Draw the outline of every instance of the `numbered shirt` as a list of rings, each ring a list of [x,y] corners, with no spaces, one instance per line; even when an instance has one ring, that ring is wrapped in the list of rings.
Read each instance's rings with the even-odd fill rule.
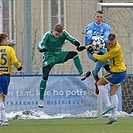
[[[13,64],[16,68],[20,68],[21,66],[21,64],[18,60],[16,56],[15,50],[13,48],[9,46],[5,46],[1,44],[0,45],[0,75],[6,74],[10,74],[11,76],[12,72],[11,66],[12,62]]]

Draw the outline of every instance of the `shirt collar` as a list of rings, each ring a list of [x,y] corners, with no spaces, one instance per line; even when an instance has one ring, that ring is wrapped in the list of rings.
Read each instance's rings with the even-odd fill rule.
[[[5,44],[0,44],[0,46],[5,46]]]

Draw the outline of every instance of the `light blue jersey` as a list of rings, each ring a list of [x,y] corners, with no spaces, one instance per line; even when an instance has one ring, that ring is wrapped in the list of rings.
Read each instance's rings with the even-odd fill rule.
[[[85,45],[88,45],[92,43],[92,36],[98,36],[102,38],[105,42],[106,44],[108,40],[108,36],[110,33],[110,26],[107,24],[103,22],[99,25],[98,25],[94,22],[91,23],[89,23],[86,27],[86,34],[85,41]]]
[[[92,39],[93,36],[97,36],[102,38],[106,44],[108,41],[108,36],[110,33],[110,26],[107,24],[103,22],[101,24],[97,25],[96,22],[91,22],[93,23],[89,23],[86,27],[86,31],[85,44],[86,46],[92,43],[93,40]],[[96,60],[98,59],[95,59],[87,50],[87,54],[90,59],[95,62],[97,62],[96,65],[95,70],[94,68],[93,75],[96,76],[97,76],[98,73],[102,66],[104,66],[108,64],[108,61],[103,62],[99,61]],[[107,52],[106,48],[101,49],[100,51],[96,52],[100,54],[105,54]]]

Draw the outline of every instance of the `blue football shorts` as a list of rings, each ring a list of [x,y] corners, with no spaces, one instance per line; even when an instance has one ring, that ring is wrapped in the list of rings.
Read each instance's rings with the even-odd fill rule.
[[[112,71],[109,72],[104,75],[103,74],[103,78],[110,84],[113,85],[121,85],[123,80],[124,80],[126,73],[126,71],[120,72],[110,72]]]
[[[2,94],[7,95],[8,91],[8,87],[10,82],[10,75],[6,74],[8,75],[0,75],[0,94]]]

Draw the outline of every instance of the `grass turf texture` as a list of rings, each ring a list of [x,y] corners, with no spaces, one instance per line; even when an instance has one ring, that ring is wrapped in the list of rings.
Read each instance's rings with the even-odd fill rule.
[[[109,119],[107,118],[97,119],[79,118],[72,118],[56,119],[52,119],[34,120],[10,120],[9,122],[9,126],[0,126],[0,133],[133,133],[133,118],[131,117],[126,117],[122,118],[118,118],[118,121],[110,125],[106,125],[105,122]]]

